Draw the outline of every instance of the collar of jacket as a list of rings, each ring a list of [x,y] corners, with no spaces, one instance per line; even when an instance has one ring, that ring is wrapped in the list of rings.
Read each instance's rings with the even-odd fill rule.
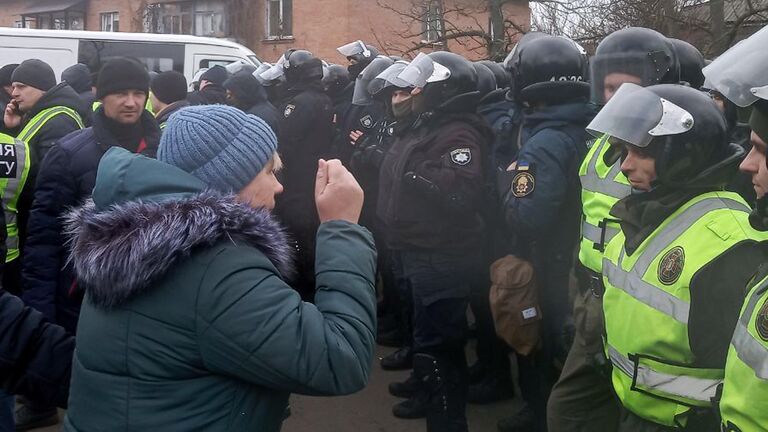
[[[94,305],[105,308],[118,306],[150,289],[155,282],[164,276],[173,265],[202,247],[210,247],[222,241],[247,244],[261,250],[285,278],[292,274],[291,251],[285,233],[267,210],[255,209],[237,201],[236,196],[207,191],[196,195],[157,201],[136,200],[113,205],[103,210],[98,210],[92,199],[68,214],[66,221],[66,231],[71,247],[70,259],[80,280],[84,283]]]
[[[136,151],[139,143],[143,138],[147,146],[141,153],[147,156],[155,157],[159,146],[161,131],[154,116],[146,110],[143,110],[139,122],[136,127],[142,131],[136,143],[137,148],[126,148],[129,150]],[[103,111],[103,105],[94,114],[92,127],[98,144],[105,152],[112,147],[122,147],[114,133],[111,131]]]
[[[168,105],[156,114],[156,121],[159,125],[164,122],[167,122],[170,116],[177,111],[185,107],[190,106],[190,103],[186,100],[180,100]]]

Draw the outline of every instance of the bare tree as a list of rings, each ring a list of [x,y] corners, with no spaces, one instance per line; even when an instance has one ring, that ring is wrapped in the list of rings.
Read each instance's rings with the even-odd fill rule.
[[[707,55],[717,55],[738,40],[748,35],[768,22],[768,0],[571,0],[534,0],[532,24],[533,29],[569,36],[589,47],[594,47],[598,41],[614,31],[630,26],[646,27],[657,30],[668,36],[688,40],[696,45]]]
[[[509,7],[528,4],[528,1],[514,0],[409,0],[404,7],[402,2],[394,2],[390,0],[376,0],[379,7],[388,12],[396,14],[400,19],[403,28],[397,32],[401,42],[395,44],[392,50],[401,55],[408,55],[424,49],[443,50],[451,51],[457,46],[466,51],[474,53],[480,58],[502,59],[519,36],[529,30],[528,23],[515,22],[508,14]]]

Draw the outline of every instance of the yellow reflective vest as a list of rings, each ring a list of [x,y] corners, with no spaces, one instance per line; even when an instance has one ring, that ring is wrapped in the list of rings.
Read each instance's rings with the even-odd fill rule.
[[[579,171],[582,187],[582,235],[579,251],[579,260],[584,266],[597,274],[601,273],[602,261],[604,248],[619,231],[618,224],[611,221],[609,212],[615,203],[630,194],[631,188],[628,181],[620,169],[619,161],[610,166],[605,163],[605,156],[611,146],[608,140],[608,136],[604,135],[592,145],[583,162]]]
[[[28,144],[22,140],[0,133],[0,197],[2,201],[7,234],[6,245],[7,249],[5,258],[5,262],[10,262],[19,258],[20,254],[19,248],[18,217],[18,203],[28,177],[31,164]]]
[[[606,248],[603,261],[603,280],[606,288],[603,300],[606,328],[606,352],[612,365],[612,385],[624,407],[638,416],[655,423],[671,427],[685,426],[690,407],[711,407],[724,374],[724,369],[705,369],[696,367],[697,361],[689,345],[688,319],[690,308],[690,283],[696,273],[709,263],[738,243],[751,239],[761,241],[768,239],[768,233],[753,229],[748,220],[750,208],[738,194],[727,192],[708,192],[700,195],[687,202],[666,219],[630,256],[626,255],[624,234],[620,231]]]
[[[768,430],[768,275],[768,267],[764,266],[756,277],[746,298],[730,344],[725,370],[725,376],[720,405],[720,411],[724,432],[755,432]]]

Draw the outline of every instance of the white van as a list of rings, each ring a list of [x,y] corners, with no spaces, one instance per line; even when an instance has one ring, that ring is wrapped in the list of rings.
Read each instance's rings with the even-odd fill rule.
[[[148,70],[158,72],[174,70],[184,74],[190,84],[196,72],[201,69],[219,65],[225,66],[238,61],[253,64],[258,67],[261,63],[254,53],[246,47],[227,40],[194,36],[139,33],[75,31],[65,30],[43,30],[8,28],[0,28],[0,66],[33,58],[43,60],[51,65],[59,80],[62,70],[77,63],[87,64],[92,72],[98,72],[105,61],[111,58],[121,56],[138,58],[147,66]]]

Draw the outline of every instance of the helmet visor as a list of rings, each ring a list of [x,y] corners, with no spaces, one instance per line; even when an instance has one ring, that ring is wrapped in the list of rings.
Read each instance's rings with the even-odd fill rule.
[[[355,84],[352,102],[353,105],[363,106],[367,106],[373,104],[373,97],[369,91],[369,85],[371,82],[371,80],[363,79],[362,77],[358,77],[355,82]]]
[[[260,73],[260,77],[265,81],[273,81],[283,76],[285,72],[284,67],[286,60],[285,56],[283,54],[277,62],[268,69]]]
[[[420,53],[397,77],[406,83],[408,87],[412,87],[423,88],[428,83],[446,81],[451,75],[450,70],[444,66],[434,61],[426,54]]]
[[[386,69],[375,78],[371,82],[368,89],[373,96],[377,95],[382,91],[390,87],[405,88],[411,87],[408,83],[398,78],[398,75],[408,66],[408,62],[402,61],[398,61]]]
[[[342,55],[346,57],[350,57],[361,54],[366,58],[370,57],[372,53],[367,47],[360,39],[337,48],[337,51]]]
[[[766,70],[768,66],[768,27],[765,27],[752,36],[731,48],[702,70],[712,89],[722,94],[729,100],[740,107],[747,107],[760,99],[764,99],[765,91],[759,89],[768,85],[768,74]]]
[[[623,141],[637,147],[647,147],[654,137],[682,134],[688,131],[693,127],[694,121],[693,116],[687,111],[671,102],[664,99],[645,88],[631,83],[626,83],[621,86],[617,92],[587,127],[587,131],[597,138],[606,134],[614,138]]]
[[[592,100],[599,104],[605,103],[605,88],[610,87],[617,87],[626,82],[637,84],[644,87],[660,83],[671,67],[671,61],[664,52],[654,52],[652,53],[634,53],[610,54],[593,57],[590,67],[592,90]]]

